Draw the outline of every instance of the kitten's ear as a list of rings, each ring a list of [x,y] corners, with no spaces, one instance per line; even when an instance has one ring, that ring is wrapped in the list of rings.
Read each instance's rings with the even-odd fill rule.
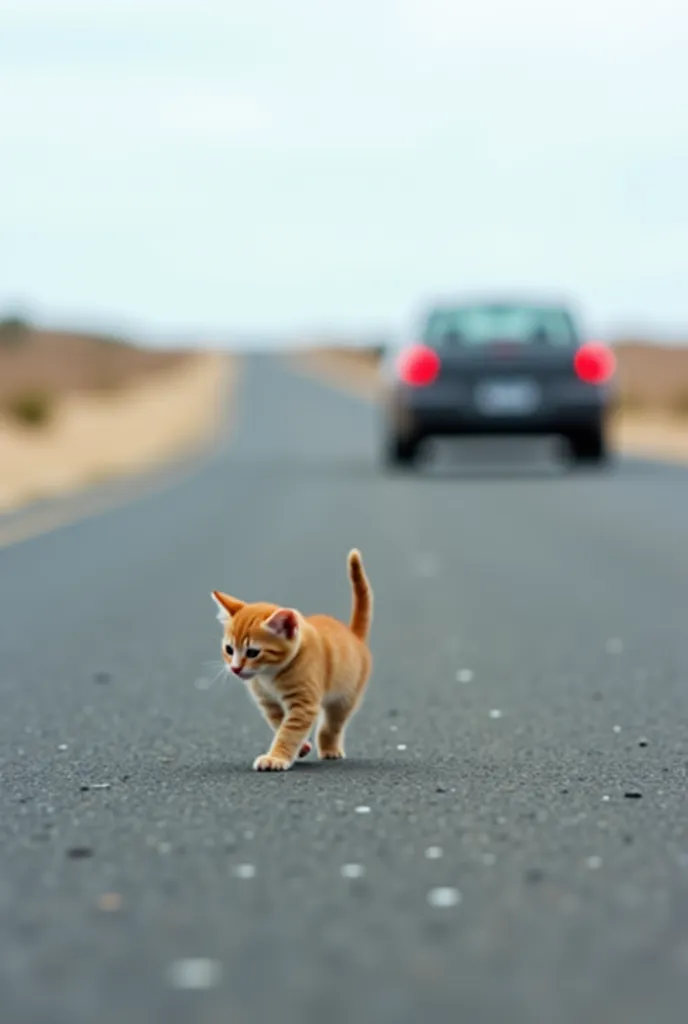
[[[298,614],[292,609],[280,608],[271,615],[262,626],[277,636],[284,638],[288,640],[293,640],[297,633],[298,629]]]
[[[228,595],[218,591],[212,591],[211,596],[218,609],[217,618],[219,622],[226,623],[243,608],[245,603]]]

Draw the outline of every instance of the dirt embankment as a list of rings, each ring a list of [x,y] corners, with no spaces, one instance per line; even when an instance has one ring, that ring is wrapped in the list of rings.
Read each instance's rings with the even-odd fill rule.
[[[204,442],[216,430],[223,390],[227,385],[230,367],[226,357],[214,354],[150,350],[118,341],[80,335],[32,331],[23,331],[0,338],[0,512],[12,510],[32,501],[73,491],[110,476],[133,473],[166,462]]]
[[[615,448],[620,451],[688,462],[688,346],[663,346],[637,342],[621,342],[614,346],[617,359],[617,400],[610,417],[610,432]],[[324,376],[337,385],[372,399],[379,394],[379,353],[369,349],[335,349],[324,346],[298,353],[296,358],[303,371]]]

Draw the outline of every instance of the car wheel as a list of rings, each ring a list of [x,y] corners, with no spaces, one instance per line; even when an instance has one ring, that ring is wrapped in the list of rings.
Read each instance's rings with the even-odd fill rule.
[[[569,438],[572,457],[577,464],[590,466],[596,465],[601,466],[609,462],[609,454],[603,430],[599,427],[579,431]]]
[[[386,439],[384,455],[384,460],[387,467],[393,469],[410,468],[415,461],[418,451],[418,440],[415,438],[403,438],[393,434]]]

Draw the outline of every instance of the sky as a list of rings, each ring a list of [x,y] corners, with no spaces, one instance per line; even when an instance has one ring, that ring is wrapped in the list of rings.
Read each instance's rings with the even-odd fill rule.
[[[605,337],[628,331],[688,339],[688,7],[683,0],[563,0],[481,0],[469,4],[444,0],[57,0],[0,0],[0,311],[20,307],[44,322],[97,325],[162,338],[406,331],[429,302],[469,293],[518,292],[573,301],[587,330]]]

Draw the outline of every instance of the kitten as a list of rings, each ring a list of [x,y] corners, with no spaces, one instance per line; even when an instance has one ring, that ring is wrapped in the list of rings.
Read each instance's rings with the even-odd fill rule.
[[[219,610],[217,617],[224,626],[222,654],[229,671],[243,681],[275,734],[269,751],[255,760],[253,766],[256,771],[281,771],[289,769],[298,757],[306,757],[313,748],[307,737],[322,714],[316,737],[319,758],[327,759],[344,758],[343,735],[348,721],[361,702],[371,672],[372,658],[367,642],[372,616],[373,594],[364,570],[360,552],[354,549],[348,555],[348,571],[353,593],[351,618],[348,626],[326,614],[304,617],[298,610],[265,603],[247,603],[218,591],[211,594]]]

